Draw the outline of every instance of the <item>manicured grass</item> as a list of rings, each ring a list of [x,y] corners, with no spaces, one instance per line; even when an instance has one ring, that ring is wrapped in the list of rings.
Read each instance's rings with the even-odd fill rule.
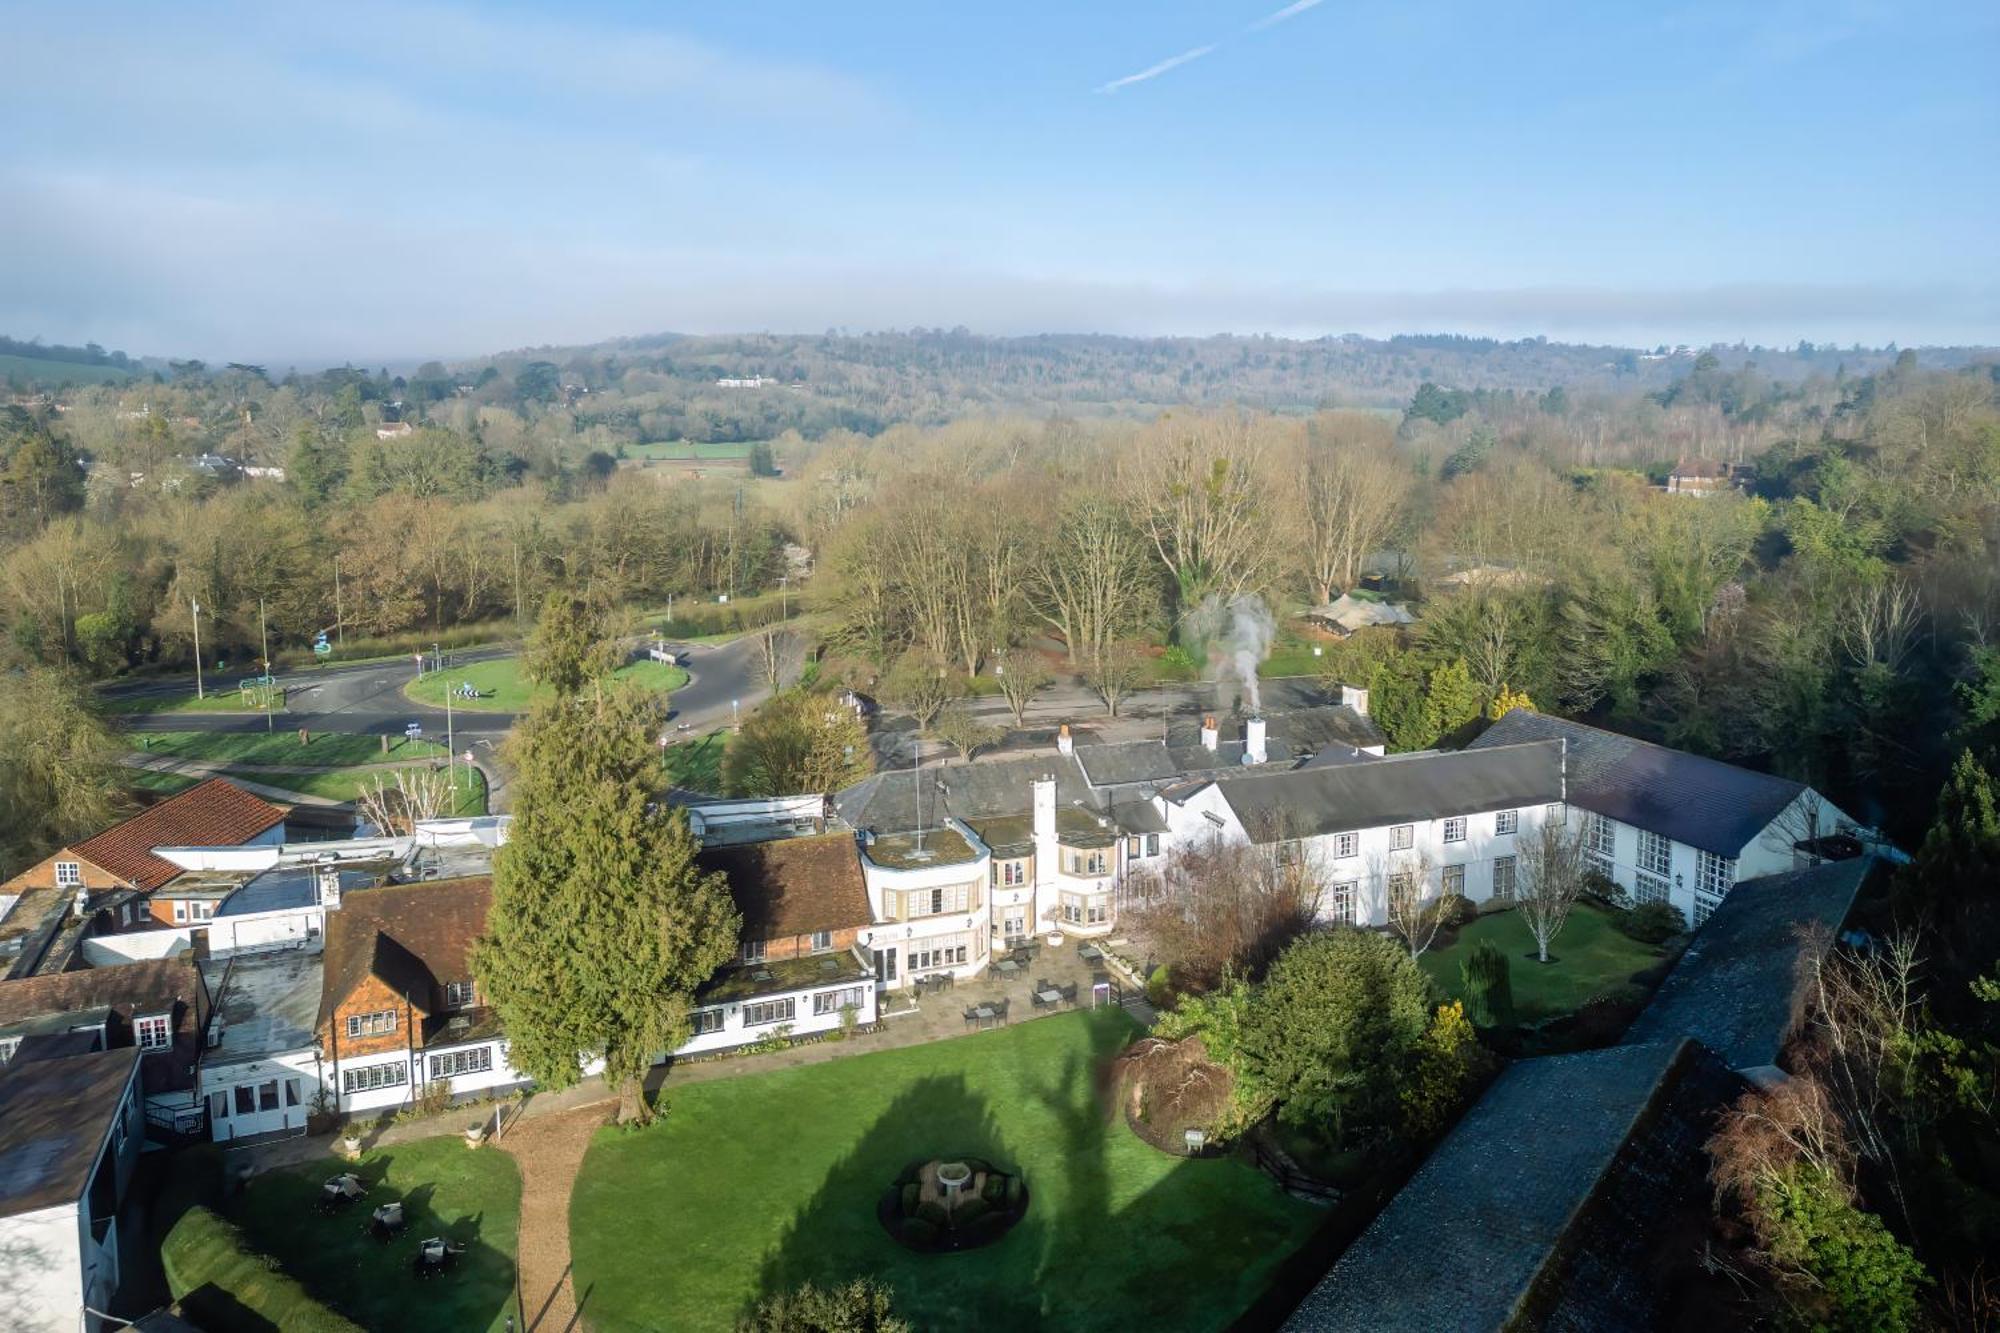
[[[198,784],[203,779],[196,776],[142,769],[126,769],[123,775],[126,786],[136,791],[155,793],[163,796],[176,794]]]
[[[65,362],[0,353],[0,383],[36,384],[45,386],[122,382],[133,378],[138,372],[107,365]]]
[[[1661,956],[1659,950],[1628,937],[1613,926],[1614,911],[1579,902],[1550,948],[1551,963],[1538,963],[1533,937],[1515,910],[1487,914],[1462,929],[1449,949],[1430,949],[1417,961],[1448,998],[1461,997],[1459,965],[1470,949],[1481,940],[1491,941],[1509,960],[1512,996],[1521,1022],[1532,1022],[1573,1012],[1594,997],[1633,994],[1632,975],[1653,966]]]
[[[184,692],[113,697],[102,700],[103,711],[114,714],[142,714],[191,712],[212,713],[218,712],[257,713],[266,711],[262,689],[245,693],[238,690],[233,679],[223,684],[209,683],[202,698],[197,698],[192,688]],[[285,709],[281,686],[271,705],[272,712],[282,713]]]
[[[696,791],[721,794],[722,790],[721,765],[726,743],[725,732],[714,732],[671,745],[664,753],[664,764],[669,782],[676,786]]]
[[[975,1036],[673,1089],[667,1114],[644,1132],[601,1131],[578,1178],[571,1215],[575,1286],[590,1293],[589,1317],[604,1329],[727,1330],[749,1303],[767,1291],[873,1273],[893,1287],[898,1312],[918,1329],[1224,1329],[1259,1296],[1276,1266],[1324,1217],[1236,1158],[1183,1161],[1148,1147],[1098,1101],[1093,1076],[1138,1030],[1120,1010],[1039,1019]],[[907,1162],[957,1154],[976,1155],[1022,1172],[1031,1195],[1027,1217],[996,1244],[962,1254],[920,1255],[901,1248],[875,1220],[876,1201]]]
[[[523,678],[520,658],[504,658],[478,662],[430,673],[404,687],[404,694],[414,701],[443,709],[447,689],[469,683],[483,696],[475,701],[453,697],[451,707],[468,711],[521,712],[542,694]],[[626,664],[613,674],[616,680],[635,682],[650,690],[669,691],[686,683],[688,673],[682,668],[648,659]]]
[[[191,732],[134,732],[127,739],[142,753],[176,758],[262,764],[288,764],[317,767],[336,767],[444,755],[442,744],[426,740],[411,742],[400,736],[391,737],[389,752],[383,753],[379,736],[316,733],[308,745],[300,745],[295,728],[273,732],[239,733]]]
[[[394,787],[393,770],[348,769],[249,771],[222,770],[221,775],[338,801],[353,801],[364,787],[372,787],[375,777],[380,776],[386,785]],[[477,769],[461,764],[456,766],[456,798],[450,814],[473,815],[486,813],[486,791],[483,777]]]
[[[467,1149],[462,1138],[451,1136],[395,1145],[368,1152],[355,1167],[329,1155],[315,1163],[254,1176],[245,1192],[226,1203],[222,1213],[316,1299],[372,1331],[500,1330],[514,1307],[514,1274],[521,1182],[512,1158],[494,1148]],[[411,1269],[419,1240],[438,1234],[467,1247],[452,1270],[434,1279],[418,1280]],[[323,1180],[351,1169],[369,1186],[367,1196],[337,1214],[323,1216],[315,1207]],[[368,1235],[367,1222],[375,1205],[402,1200],[410,1224],[400,1239],[386,1244]]]
[[[753,445],[750,441],[721,442],[697,442],[679,440],[675,441],[659,441],[624,445],[623,450],[624,456],[631,459],[660,460],[736,460],[748,458]]]

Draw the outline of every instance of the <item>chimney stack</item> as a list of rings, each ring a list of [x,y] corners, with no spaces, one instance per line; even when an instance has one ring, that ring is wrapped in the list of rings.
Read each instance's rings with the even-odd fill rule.
[[[341,886],[339,865],[335,858],[328,856],[315,864],[315,883],[319,905],[328,910],[338,910],[341,902]]]
[[[1219,735],[1216,719],[1213,715],[1204,715],[1202,722],[1200,737],[1202,746],[1212,752],[1218,749]]]
[[[1069,725],[1064,723],[1059,726],[1057,737],[1057,747],[1060,753],[1066,756],[1072,755],[1074,751],[1074,742]]]
[[[1341,703],[1363,718],[1369,717],[1369,691],[1365,688],[1343,685]]]
[[[1244,764],[1261,764],[1267,762],[1266,737],[1266,722],[1261,716],[1252,716],[1245,721],[1245,749],[1243,760]]]

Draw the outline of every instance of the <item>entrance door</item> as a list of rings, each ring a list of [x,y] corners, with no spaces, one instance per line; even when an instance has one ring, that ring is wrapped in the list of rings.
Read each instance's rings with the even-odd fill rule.
[[[898,952],[895,947],[875,950],[876,978],[879,985],[894,985],[898,977]]]

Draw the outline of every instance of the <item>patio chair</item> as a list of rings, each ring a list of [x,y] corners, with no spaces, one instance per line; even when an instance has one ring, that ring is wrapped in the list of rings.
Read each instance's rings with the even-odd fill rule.
[[[1073,1006],[1076,1002],[1079,992],[1079,983],[1072,982],[1058,988],[1065,1002]]]
[[[979,1021],[976,1010],[976,1006],[967,1006],[963,1011],[963,1017],[965,1024],[968,1028],[975,1026]]]
[[[1040,1009],[1046,1007],[1046,1003],[1043,999],[1041,993],[1041,988],[1038,983],[1036,988],[1030,994],[1030,998],[1031,1006],[1036,1009]]]
[[[992,1004],[996,1023],[1002,1024],[1007,1023],[1010,1000],[1003,998]]]

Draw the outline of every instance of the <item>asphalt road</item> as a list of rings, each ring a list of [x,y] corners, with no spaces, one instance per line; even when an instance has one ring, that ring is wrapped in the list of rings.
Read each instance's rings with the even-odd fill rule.
[[[409,722],[420,722],[427,738],[443,740],[447,729],[446,710],[412,702],[401,692],[416,676],[414,661],[388,661],[355,665],[304,668],[278,677],[287,688],[287,708],[269,723],[276,731],[303,728],[329,733],[402,736]],[[745,714],[770,693],[760,678],[756,644],[747,637],[719,645],[693,647],[689,668],[691,680],[671,697],[672,721],[697,732],[730,723],[733,700]],[[139,712],[121,714],[117,720],[129,730],[235,732],[265,731],[267,720],[260,713]],[[514,724],[514,714],[453,709],[450,718],[452,736],[464,746],[498,742]],[[107,698],[176,698],[193,689],[194,681],[192,674],[112,687],[105,692]],[[459,664],[512,656],[509,649],[484,649],[448,655]],[[233,677],[218,684],[233,688]]]

